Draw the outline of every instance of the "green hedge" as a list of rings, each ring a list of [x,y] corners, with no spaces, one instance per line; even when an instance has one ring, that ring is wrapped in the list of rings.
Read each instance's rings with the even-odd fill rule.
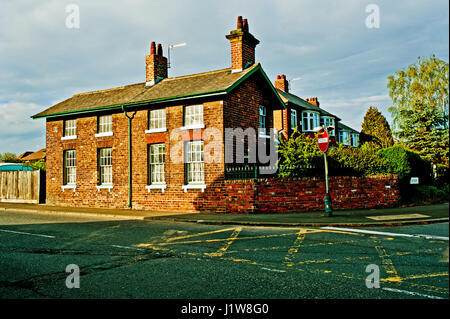
[[[426,184],[431,184],[432,180],[431,173],[431,163],[427,160],[424,159],[417,153],[396,145],[376,152],[379,157],[383,158],[386,164],[386,173],[398,174],[400,182],[403,184],[409,184],[411,177],[419,177],[419,184],[423,185]]]

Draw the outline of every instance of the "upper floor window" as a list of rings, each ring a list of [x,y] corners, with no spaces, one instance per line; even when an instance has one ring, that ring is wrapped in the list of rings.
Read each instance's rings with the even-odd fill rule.
[[[297,118],[297,111],[293,109],[291,111],[291,118],[290,116],[291,124],[291,129],[294,130],[297,126],[298,125]]]
[[[302,128],[303,132],[313,132],[314,128],[318,127],[320,122],[320,118],[319,113],[313,112],[309,112],[306,111],[302,112]]]
[[[156,110],[150,110],[148,114],[148,128],[149,130],[154,132],[159,131],[165,131],[166,129],[166,110],[164,109],[158,109]]]
[[[351,141],[350,134],[348,131],[340,130],[339,133],[339,143],[350,146],[351,145]]]
[[[98,119],[98,132],[99,134],[112,133],[112,115],[105,115],[103,116],[99,116]]]
[[[184,109],[184,126],[189,128],[190,127],[199,127],[203,126],[203,106],[204,105],[201,104],[197,105],[193,105],[185,106]]]
[[[74,119],[70,119],[72,120],[65,120],[64,123],[64,137],[76,137],[76,120]]]
[[[260,106],[259,109],[259,130],[261,134],[265,134],[266,132],[267,124],[266,107],[262,106]]]
[[[331,136],[335,136],[335,120],[333,117],[325,116],[321,118],[321,124],[325,126],[326,128],[330,127],[330,126],[334,128],[333,130],[328,131],[329,135]]]
[[[358,147],[358,134],[354,133],[351,133],[351,145],[354,147]]]

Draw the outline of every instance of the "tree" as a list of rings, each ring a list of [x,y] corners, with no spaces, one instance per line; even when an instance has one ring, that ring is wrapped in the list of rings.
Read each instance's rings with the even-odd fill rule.
[[[13,163],[22,162],[17,158],[16,154],[8,152],[4,152],[6,153],[0,153],[0,162],[9,163]]]
[[[394,141],[392,135],[390,127],[385,117],[379,112],[377,108],[373,107],[369,107],[364,117],[362,125],[361,137],[361,144],[365,143],[369,144],[370,148],[377,149],[375,150],[386,148],[394,145]]]
[[[317,140],[302,133],[299,133],[296,128],[289,138],[285,140],[281,139],[278,147],[280,172],[279,175],[282,177],[297,177],[304,176],[304,174],[311,173],[311,168],[315,169],[322,160],[323,156],[317,145]]]
[[[393,102],[393,106],[388,109],[392,115],[395,129],[395,134],[405,146],[417,152],[423,157],[434,163],[438,163],[448,165],[448,108],[449,70],[449,64],[433,56],[429,58],[419,58],[415,63],[388,77],[389,94]]]

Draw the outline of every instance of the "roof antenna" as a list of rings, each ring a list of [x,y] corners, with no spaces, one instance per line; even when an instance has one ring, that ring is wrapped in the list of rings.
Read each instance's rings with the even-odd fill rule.
[[[174,48],[185,46],[188,44],[185,42],[176,44],[173,45],[169,45],[168,48],[168,70],[171,66],[170,59],[170,50]]]
[[[301,79],[301,77],[297,77],[295,78],[290,79],[292,80],[288,80],[288,90],[291,91],[291,83],[292,81],[296,81]]]

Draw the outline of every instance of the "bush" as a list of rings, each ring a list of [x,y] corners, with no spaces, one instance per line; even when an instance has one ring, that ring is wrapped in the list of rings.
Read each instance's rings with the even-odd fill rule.
[[[438,188],[434,186],[424,185],[413,185],[410,187],[408,187],[408,193],[401,198],[404,203],[412,203],[417,204],[424,203],[448,201],[449,197],[448,188],[447,186],[447,190],[442,189],[438,189]]]
[[[440,188],[445,187],[446,184],[448,189],[449,175],[449,169],[448,167],[444,165],[438,164],[435,169],[435,174],[434,185]]]
[[[410,178],[413,177],[419,177],[419,183],[422,185],[431,183],[431,163],[423,158],[417,153],[396,145],[382,150],[378,151],[377,155],[384,159],[386,164],[386,173],[398,174],[400,183],[403,184],[409,184]]]
[[[354,175],[358,176],[384,174],[386,173],[386,166],[384,160],[375,154],[371,149],[362,147],[363,148],[356,148],[345,146],[341,144],[337,147],[335,147],[329,151],[329,166],[331,175]]]

